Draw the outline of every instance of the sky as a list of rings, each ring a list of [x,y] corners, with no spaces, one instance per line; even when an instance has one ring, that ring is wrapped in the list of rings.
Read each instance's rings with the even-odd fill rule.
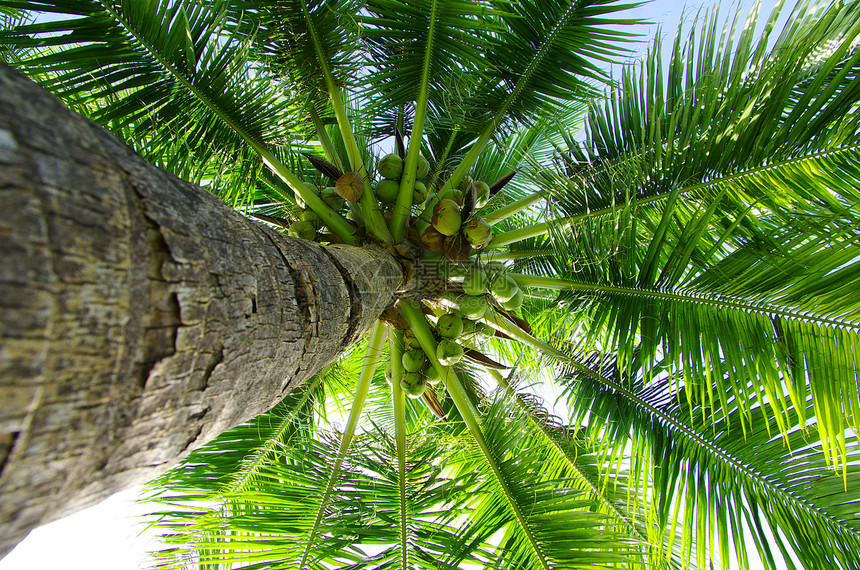
[[[35,530],[6,557],[0,561],[0,570],[38,570],[61,567],[65,570],[135,570],[147,568],[151,563],[145,553],[159,547],[154,531],[147,528],[145,515],[155,507],[137,502],[141,487],[126,490],[111,497],[100,504]],[[706,1],[655,0],[628,12],[628,17],[645,19],[654,23],[640,28],[646,38],[653,37],[661,23],[664,45],[672,39],[682,15],[688,24],[699,10],[719,5],[721,14],[726,15],[739,3],[743,14],[754,4],[754,0],[730,1]],[[777,0],[763,0],[762,13],[769,14]]]

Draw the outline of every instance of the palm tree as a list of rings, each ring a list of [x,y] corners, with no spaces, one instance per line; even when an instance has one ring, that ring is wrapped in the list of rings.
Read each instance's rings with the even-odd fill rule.
[[[860,568],[860,493],[858,469],[860,415],[857,208],[860,202],[858,2],[798,3],[777,36],[778,7],[757,39],[754,34],[756,16],[721,27],[716,14],[706,14],[690,36],[676,35],[668,68],[662,65],[660,41],[601,98],[599,62],[618,58],[627,33],[614,29],[619,3],[542,0],[528,3],[428,1],[136,2],[68,0],[11,3],[10,20],[31,8],[77,15],[46,22],[12,22],[2,36],[5,56],[81,112],[113,130],[151,162],[207,187],[245,213],[317,241],[383,248],[402,261],[407,280],[369,335],[267,413],[222,435],[153,483],[165,508],[160,524],[176,547],[162,554],[162,567],[325,568],[498,568],[711,567],[756,550],[769,568],[778,552],[808,568]],[[563,418],[545,409],[542,384],[558,386]],[[341,429],[329,423],[341,410],[348,415]],[[585,118],[584,142],[575,131]]]

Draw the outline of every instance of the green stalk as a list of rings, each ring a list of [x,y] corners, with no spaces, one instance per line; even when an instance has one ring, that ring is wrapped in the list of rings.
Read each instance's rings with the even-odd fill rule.
[[[336,151],[323,123],[311,101],[307,105],[310,116],[327,159],[342,172],[344,171],[340,157]]]
[[[362,176],[364,187],[360,202],[366,223],[366,229],[387,243],[393,243],[393,239],[383,218],[371,186],[369,176],[361,158],[360,151],[354,137],[353,131],[337,86],[325,59],[316,29],[311,18],[305,0],[300,0],[301,8],[310,32],[325,81],[328,92],[345,145],[351,168]]]
[[[440,171],[438,166],[444,164],[453,147],[456,136],[460,130],[460,126],[455,126],[452,131],[447,144],[441,156],[436,157],[436,161],[437,167],[430,182],[427,186],[428,192],[436,185]]]
[[[485,127],[478,139],[440,191],[440,193],[450,188],[454,188],[474,165],[483,149],[505,117],[508,111],[515,103],[527,86],[536,72],[540,63],[548,53],[555,40],[562,31],[576,10],[580,8],[580,2],[573,2],[560,18],[522,74],[517,84],[508,96],[491,121]]]
[[[347,244],[356,246],[357,240],[354,234],[355,228],[349,221],[326,204],[318,194],[309,190],[300,179],[291,172],[266,149],[260,145],[255,147],[255,143],[249,143],[261,157],[264,163],[283,180],[288,184],[293,191],[300,195],[310,209],[315,212],[334,233]]]
[[[329,207],[320,197],[306,188],[301,180],[295,175],[270,152],[263,143],[256,140],[240,126],[238,122],[217,105],[171,65],[114,9],[110,3],[101,0],[102,6],[140,45],[144,47],[155,60],[180,84],[204,104],[221,120],[241,138],[260,156],[264,163],[296,193],[300,195],[306,203],[338,237],[348,244],[354,245],[358,242],[352,233],[356,230],[349,221]]]
[[[516,340],[532,347],[550,357],[566,362],[570,360],[570,357],[564,353],[524,331],[514,323],[505,317],[493,311],[487,311],[480,321]]]
[[[405,570],[409,569],[408,544],[408,528],[406,482],[406,433],[405,394],[401,387],[400,382],[404,375],[404,369],[402,365],[402,356],[404,349],[404,335],[399,331],[391,329],[389,333],[390,360],[392,387],[392,403],[394,422],[394,431],[397,457],[398,471],[399,510],[400,528],[401,568]]]
[[[725,309],[807,321],[842,328],[858,328],[858,322],[830,318],[778,305],[753,302],[724,295],[714,298],[700,293],[648,290],[599,284],[586,283],[563,279],[512,273],[508,273],[520,287],[529,287],[563,291],[576,291],[600,295],[608,293],[657,300],[708,305]]]
[[[514,252],[502,251],[492,251],[481,254],[481,258],[486,261],[510,261],[520,259],[526,259],[554,255],[554,251],[550,250],[534,249],[536,250]]]
[[[520,528],[526,536],[534,552],[545,570],[549,570],[550,567],[531,528],[514,495],[510,486],[492,449],[487,442],[474,409],[456,375],[452,374],[449,367],[443,366],[436,357],[436,342],[426,318],[417,304],[407,301],[400,301],[399,306],[401,313],[409,324],[416,338],[436,371],[474,439],[483,454],[518,521]]]
[[[489,368],[484,368],[509,395],[517,406],[525,415],[533,426],[538,430],[554,449],[592,494],[603,506],[626,526],[631,534],[635,534],[640,540],[647,543],[648,537],[638,529],[633,521],[622,513],[614,503],[605,497],[601,490],[581,468],[577,462],[576,457],[571,455],[569,451],[561,446],[546,424],[536,418],[522,400],[508,380],[497,370]]]
[[[433,0],[431,6],[429,17],[429,29],[421,81],[415,111],[412,129],[409,140],[409,146],[396,202],[392,214],[390,229],[395,241],[401,241],[405,234],[406,223],[411,212],[413,192],[418,161],[429,95],[429,84],[430,66],[436,28],[437,10],[437,0]]]
[[[547,234],[550,227],[549,222],[545,222],[515,230],[495,235],[490,243],[486,248],[489,249],[535,237]],[[555,222],[562,225],[571,220],[571,218],[565,218]]]
[[[348,449],[351,442],[354,437],[362,409],[369,391],[370,383],[376,368],[384,343],[386,330],[385,326],[381,321],[377,321],[372,328],[365,358],[359,377],[352,407],[345,426],[335,461],[332,467],[326,487],[321,498],[315,519],[310,531],[299,563],[298,568],[305,568],[310,551],[321,525],[324,514],[330,500]]]
[[[544,198],[546,194],[543,192],[537,192],[519,200],[513,202],[488,214],[482,216],[485,222],[491,225],[494,225],[515,214],[525,209],[535,203]]]

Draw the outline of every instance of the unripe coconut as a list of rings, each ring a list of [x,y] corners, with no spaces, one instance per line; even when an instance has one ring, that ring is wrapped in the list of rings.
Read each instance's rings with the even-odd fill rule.
[[[421,347],[419,342],[415,336],[409,335],[405,335],[405,344],[407,349],[420,349]]]
[[[451,339],[456,339],[462,334],[463,328],[463,322],[461,317],[455,313],[447,313],[439,317],[436,326],[436,332],[441,337]]]
[[[498,276],[492,283],[490,291],[496,300],[502,303],[511,299],[519,289],[518,285],[514,279],[506,275]]]
[[[377,171],[386,179],[394,180],[399,178],[401,175],[403,170],[404,162],[399,155],[395,153],[384,155],[377,166]]]
[[[288,233],[290,236],[303,239],[310,241],[314,240],[316,236],[316,230],[311,222],[305,221],[296,221],[291,224],[289,228]]]
[[[470,341],[475,338],[476,330],[476,322],[467,318],[462,319],[463,325],[463,330],[459,338],[465,341]],[[477,297],[467,297],[473,299],[477,299]]]
[[[430,166],[429,161],[425,158],[419,154],[416,170],[416,179],[420,179],[425,177],[429,172]]]
[[[426,356],[422,349],[412,349],[405,351],[402,355],[402,362],[404,369],[408,372],[418,372],[423,368],[426,362]]]
[[[301,220],[309,222],[313,225],[315,229],[320,229],[323,225],[323,221],[314,211],[309,210],[302,213]]]
[[[345,204],[344,200],[337,192],[336,187],[326,187],[321,193],[321,199],[331,208],[336,211],[340,210]]]
[[[336,191],[341,197],[350,202],[357,202],[363,193],[364,189],[364,182],[362,176],[357,172],[347,172],[340,177],[336,182]]]
[[[438,360],[442,365],[449,366],[456,364],[462,359],[464,352],[462,347],[454,341],[447,339],[442,339],[437,346],[436,355]]]
[[[479,267],[475,267],[465,276],[463,283],[464,292],[468,295],[477,296],[482,296],[488,291],[489,285],[489,281],[484,271]]]
[[[399,192],[399,182],[389,179],[383,179],[376,185],[375,194],[379,201],[386,204],[391,204],[395,203]]]
[[[489,185],[485,182],[481,181],[476,181],[475,183],[477,199],[476,202],[476,207],[479,208],[483,207],[489,201],[490,195],[490,189]]]
[[[522,290],[518,288],[515,294],[508,300],[501,303],[502,308],[509,311],[514,311],[520,308],[523,303],[524,299],[524,295]]]
[[[439,384],[441,381],[441,377],[433,366],[430,366],[425,373],[425,380],[428,384],[433,385]]]
[[[441,199],[434,209],[432,224],[440,234],[451,236],[457,234],[460,228],[461,220],[460,208],[455,202],[445,199]]]
[[[466,239],[474,249],[482,249],[488,245],[492,239],[492,227],[481,218],[475,217],[470,217],[463,225],[462,231]]]
[[[422,374],[415,372],[410,373],[406,373],[400,383],[401,388],[409,397],[416,398],[420,397],[426,389],[427,385]]]
[[[457,301],[461,312],[466,317],[470,319],[477,319],[481,318],[489,307],[489,304],[487,300],[483,295],[479,296],[463,295],[458,298]]]
[[[464,196],[462,191],[455,189],[448,189],[441,193],[440,198],[443,199],[448,199],[453,201],[459,205],[463,205],[464,199],[463,201]]]
[[[435,229],[433,226],[428,226],[421,234],[421,242],[423,247],[429,251],[440,252],[443,250],[444,244],[446,237]]]
[[[413,203],[416,204],[423,202],[427,196],[427,190],[425,184],[419,181],[415,181],[413,188]]]
[[[495,336],[495,329],[489,325],[483,322],[477,322],[475,329],[475,335],[477,340],[486,340]]]

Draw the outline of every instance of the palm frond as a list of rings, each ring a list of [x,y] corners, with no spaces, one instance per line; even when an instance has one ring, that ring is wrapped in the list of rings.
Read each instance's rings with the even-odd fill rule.
[[[620,375],[616,362],[592,359],[568,367],[568,402],[574,417],[587,421],[588,429],[613,446],[621,439],[634,447],[629,455],[631,468],[645,469],[639,476],[642,485],[658,489],[653,507],[659,520],[673,528],[679,525],[690,530],[686,542],[707,545],[709,533],[734,541],[737,552],[745,550],[745,538],[737,520],[755,521],[761,516],[786,539],[756,540],[764,561],[772,560],[773,545],[786,552],[790,550],[811,566],[857,568],[860,563],[856,553],[860,534],[856,461],[860,450],[856,436],[846,434],[845,446],[848,464],[843,474],[833,473],[816,424],[795,428],[785,437],[778,435],[780,419],[760,405],[749,411],[736,406],[725,416],[714,416],[712,403],[699,404],[682,386],[679,392],[670,376],[647,386],[640,376]],[[736,427],[742,423],[739,416],[748,414],[752,419],[745,431]],[[721,557],[725,565],[728,543],[720,545]],[[796,523],[799,519],[808,522],[801,529]],[[711,389],[717,393],[721,386],[716,382]],[[798,426],[797,416],[791,418],[791,425]]]
[[[219,2],[209,6],[187,3],[94,2],[81,0],[60,3],[35,1],[20,4],[30,10],[74,14],[69,18],[24,24],[0,33],[0,44],[30,48],[32,54],[17,66],[52,88],[53,92],[78,110],[131,141],[144,156],[168,162],[179,156],[193,156],[195,164],[186,167],[186,172],[199,174],[223,169],[223,164],[240,163],[245,175],[258,172],[259,158],[242,151],[248,145],[301,146],[294,133],[296,102],[269,88],[273,77],[248,60],[248,44],[228,39],[223,32],[224,12]],[[234,202],[249,203],[253,198],[253,177],[244,188],[231,187]]]

